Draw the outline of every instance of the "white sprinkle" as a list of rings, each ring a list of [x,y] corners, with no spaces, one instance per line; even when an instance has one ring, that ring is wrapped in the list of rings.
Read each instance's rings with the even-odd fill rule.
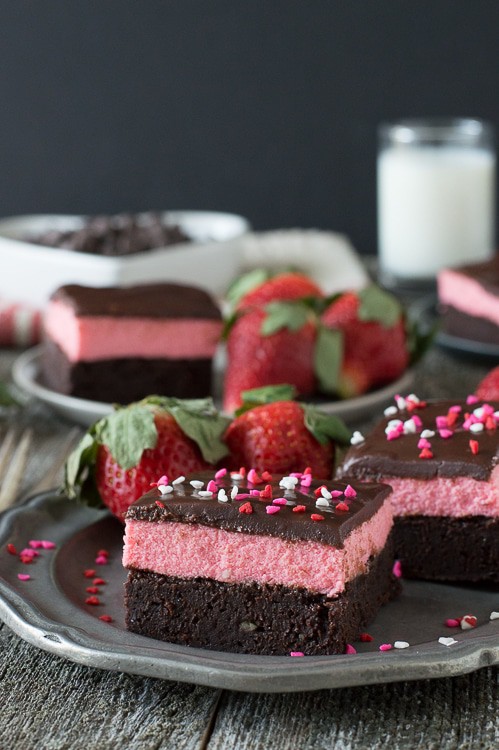
[[[384,415],[388,417],[388,416],[392,416],[396,414],[397,413],[397,409],[396,406],[388,406],[384,411]]]
[[[459,642],[458,641],[451,637],[441,637],[437,640],[441,645],[450,646],[455,644]]]
[[[405,399],[403,397],[399,396],[397,397],[396,398],[396,403],[399,410],[401,410],[405,409],[407,404]]]
[[[238,487],[237,486],[233,486],[230,493],[231,499],[235,499],[239,491]]]
[[[416,424],[412,418],[410,418],[404,422],[404,434],[415,434],[417,429]]]
[[[191,479],[190,484],[194,489],[200,489],[204,486],[204,482],[197,480],[192,480]]]
[[[328,500],[332,499],[332,495],[330,491],[325,487],[321,487],[321,493],[322,497]]]
[[[218,493],[217,498],[220,502],[227,502],[228,500],[228,498],[226,494],[225,489],[221,488]]]
[[[172,481],[172,485],[176,485],[181,484],[185,481],[185,476],[179,476],[179,477]]]
[[[350,444],[353,445],[357,445],[362,443],[365,439],[361,432],[357,431],[354,431],[352,436],[350,440]]]
[[[480,423],[475,423],[470,425],[469,430],[470,432],[475,433],[479,433],[483,431],[484,427],[483,423],[479,422]]]
[[[499,419],[499,411],[495,411],[493,415],[496,421],[498,421]]]
[[[232,480],[237,481],[239,481],[243,479],[244,478],[243,475],[237,472],[234,472],[230,474]]]
[[[158,485],[158,489],[162,495],[171,494],[169,493],[173,492],[173,487],[169,485]]]
[[[316,501],[316,506],[319,507],[328,507],[331,505],[330,504],[326,498],[322,497],[323,498],[318,498]]]
[[[409,400],[413,402],[414,403],[419,403],[420,401],[419,397],[416,394],[412,393],[408,395],[407,400]]]
[[[420,437],[427,439],[433,438],[435,435],[435,431],[427,429],[426,429],[421,432]]]
[[[212,498],[213,496],[213,492],[208,490],[200,490],[198,493],[198,495],[202,498]]]
[[[493,620],[499,619],[499,613],[498,611],[494,611],[490,613],[490,618],[488,618],[492,621]]]
[[[403,649],[409,647],[410,644],[408,642],[404,641],[395,641],[393,645],[395,649],[396,648],[399,649]]]
[[[387,424],[387,428],[393,429],[402,426],[403,424],[402,420],[398,419],[392,419],[394,420],[390,420]]]
[[[483,407],[478,407],[473,412],[474,416],[481,420],[484,415],[484,411]]]
[[[284,488],[289,490],[293,490],[296,486],[298,482],[298,478],[294,477],[286,476],[281,479],[279,483],[279,487]]]
[[[473,617],[475,616],[470,615],[466,615],[461,618],[460,622],[460,626],[462,630],[474,629],[473,628],[477,625],[476,618]],[[472,622],[471,622],[466,618],[472,618]]]

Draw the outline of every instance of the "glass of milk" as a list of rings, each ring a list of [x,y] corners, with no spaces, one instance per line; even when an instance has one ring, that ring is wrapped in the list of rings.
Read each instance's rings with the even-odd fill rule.
[[[485,260],[491,257],[495,248],[495,161],[493,128],[488,124],[474,119],[428,120],[403,121],[380,125],[377,171],[379,267],[381,279],[388,285],[423,285],[433,281],[440,268]]]

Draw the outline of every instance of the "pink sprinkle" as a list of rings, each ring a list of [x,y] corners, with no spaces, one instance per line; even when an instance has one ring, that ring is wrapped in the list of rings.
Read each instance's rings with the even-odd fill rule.
[[[439,432],[440,437],[444,439],[447,439],[453,436],[453,434],[452,430],[446,429],[440,429]]]
[[[251,489],[249,495],[252,496],[260,496],[260,491],[257,489]]]
[[[448,427],[448,423],[447,418],[446,416],[441,415],[436,417],[436,425],[438,429],[444,429]]]
[[[291,653],[290,651],[290,656],[293,657],[303,657],[304,655],[304,653],[299,651],[292,651]]]
[[[478,397],[473,394],[469,394],[466,399],[466,403],[469,405],[478,403],[479,401]]]
[[[417,428],[421,428],[423,425],[422,419],[416,414],[413,414],[412,416],[412,420],[416,426]]]
[[[493,415],[495,411],[493,407],[490,404],[484,403],[482,407],[482,409],[484,416],[489,416]]]
[[[29,548],[25,548],[20,552],[20,556],[32,558],[39,556],[39,552],[33,549]]]
[[[302,477],[302,472],[292,472],[288,475],[299,479]]]
[[[207,491],[213,492],[214,493],[218,492],[218,488],[216,483],[214,480],[210,480],[207,485]]]
[[[104,565],[108,563],[108,560],[106,556],[100,555],[96,557],[95,562],[98,565]]]
[[[248,482],[253,484],[257,484],[261,483],[261,480],[256,471],[253,468],[248,471],[247,478]]]
[[[22,581],[27,581],[31,579],[31,576],[28,574],[18,573],[20,574],[17,574],[18,579]]]
[[[379,646],[379,650],[385,652],[383,651],[387,651],[392,650],[393,646],[391,644],[385,643],[387,644],[382,644]]]
[[[348,484],[344,491],[344,496],[347,498],[354,498],[358,495],[357,494],[356,490],[349,484]]]
[[[280,507],[275,505],[267,505],[266,508],[266,513],[269,514],[274,514],[279,512],[280,511]]]
[[[451,618],[450,618],[445,621],[445,625],[448,627],[454,628],[455,627],[459,627],[460,621],[459,619]]]
[[[343,491],[337,490],[331,490],[331,495],[334,499],[343,495]]]
[[[303,474],[300,481],[301,486],[306,487],[310,487],[312,482],[312,475],[310,474]]]
[[[286,498],[282,497],[278,497],[278,498],[273,499],[273,504],[279,506],[283,506],[287,505],[287,502]]]
[[[43,547],[41,540],[30,540],[28,544],[32,549],[38,549]]]
[[[345,654],[356,654],[357,652],[355,648],[350,644],[347,644],[345,650]]]
[[[168,485],[169,483],[167,475],[163,475],[155,482],[150,483],[151,488],[152,487],[162,485]]]
[[[458,414],[462,411],[462,407],[459,405],[454,405],[449,408],[449,412],[452,413]]]
[[[430,449],[431,445],[430,441],[425,438],[422,438],[418,441],[417,445],[418,449],[424,449],[422,448]]]
[[[227,469],[225,468],[220,468],[215,474],[215,479],[221,479],[226,476],[227,472]]]
[[[392,570],[393,575],[398,578],[402,578],[402,568],[400,560],[396,560],[394,563]]]
[[[398,430],[392,430],[387,433],[387,440],[390,441],[394,440],[399,438],[401,434]]]
[[[42,540],[41,544],[43,549],[48,550],[54,549],[56,548],[56,544],[54,542],[46,540]]]
[[[250,498],[252,496],[248,493],[238,493],[234,499],[240,501],[241,500]]]

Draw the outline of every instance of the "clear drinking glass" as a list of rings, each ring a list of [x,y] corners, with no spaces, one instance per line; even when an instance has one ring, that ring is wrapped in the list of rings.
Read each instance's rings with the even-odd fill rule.
[[[474,119],[421,119],[382,124],[379,129],[379,146],[377,167],[378,241],[380,276],[384,284],[423,285],[433,282],[440,268],[487,260],[493,255],[495,247],[495,158],[493,129],[490,124]]]

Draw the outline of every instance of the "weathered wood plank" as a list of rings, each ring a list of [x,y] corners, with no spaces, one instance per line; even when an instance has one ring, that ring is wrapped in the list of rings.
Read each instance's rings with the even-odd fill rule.
[[[468,750],[480,748],[490,750],[499,747],[499,694],[496,669],[488,668],[470,675],[454,678],[296,694],[266,695],[224,693],[208,747],[212,750],[269,750],[330,750],[334,748],[345,750],[377,749],[402,750]]]
[[[219,690],[93,669],[71,663],[39,650],[24,642],[3,625],[0,630],[0,748],[7,750],[72,750],[105,750],[109,748],[126,748],[132,750],[196,750],[204,745],[203,738],[218,700]]]

